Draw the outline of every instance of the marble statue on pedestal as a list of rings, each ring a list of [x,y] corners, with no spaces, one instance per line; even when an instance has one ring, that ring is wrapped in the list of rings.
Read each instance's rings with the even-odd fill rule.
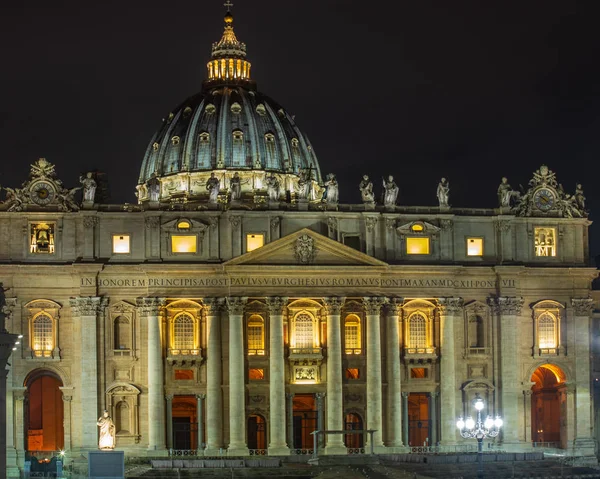
[[[507,178],[503,177],[501,180],[501,183],[498,187],[497,193],[500,207],[511,207],[511,202],[513,198],[519,199],[520,194],[518,191],[514,191],[508,182]]]
[[[267,193],[270,202],[275,202],[279,201],[280,193],[280,183],[276,176],[272,173],[266,177]]]
[[[115,448],[115,426],[107,410],[104,410],[102,416],[98,420],[96,425],[100,427],[99,438],[99,443],[98,447],[102,450],[113,449]]]
[[[206,188],[209,193],[209,203],[217,203],[218,195],[220,191],[220,181],[216,176],[214,172],[212,172],[206,183]]]
[[[362,201],[366,203],[374,203],[375,199],[373,191],[373,184],[370,180],[368,175],[363,175],[363,179],[361,181],[359,185],[359,189],[361,194]]]
[[[95,198],[95,194],[97,186],[97,184],[93,177],[93,172],[88,172],[85,176],[81,175],[79,180],[83,188],[83,202],[93,203]]]
[[[449,207],[449,192],[450,190],[449,183],[446,178],[441,178],[437,188],[437,196],[440,207]]]
[[[325,187],[326,187],[324,195],[324,201],[329,204],[334,204],[338,203],[339,197],[339,185],[334,174],[330,173],[327,176],[327,181],[324,182]]]
[[[396,184],[392,175],[389,175],[387,180],[383,180],[384,193],[383,196],[383,202],[385,207],[394,207],[396,204],[397,198],[399,191],[397,184]]]
[[[583,192],[582,185],[577,183],[576,187],[574,197],[578,208],[583,212],[585,211],[585,198]]]
[[[238,172],[235,172],[233,177],[230,180],[230,185],[231,201],[239,201],[241,198],[241,188],[242,182]]]
[[[309,199],[310,195],[311,184],[312,176],[312,168],[306,168],[299,171],[298,189],[297,193],[298,199],[305,200]]]

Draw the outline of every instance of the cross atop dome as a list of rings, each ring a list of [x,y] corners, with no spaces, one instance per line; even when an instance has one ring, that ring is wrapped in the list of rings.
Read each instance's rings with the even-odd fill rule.
[[[231,3],[230,0],[227,0],[223,5],[227,8],[227,12],[230,12],[230,7],[234,6],[235,5]]]

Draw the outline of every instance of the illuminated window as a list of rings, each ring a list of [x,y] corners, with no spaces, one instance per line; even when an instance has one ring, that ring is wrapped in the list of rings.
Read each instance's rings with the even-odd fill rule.
[[[411,376],[411,378],[416,379],[424,379],[428,378],[428,369],[426,368],[411,368],[410,372]]]
[[[246,249],[248,253],[263,246],[264,244],[264,234],[257,234],[254,233],[246,235]]]
[[[252,315],[248,320],[247,331],[248,355],[265,355],[264,344],[264,319],[259,315]]]
[[[271,133],[266,133],[265,136],[265,141],[268,143],[273,143],[275,140],[275,138],[273,134]]]
[[[300,313],[295,317],[294,322],[295,336],[294,334],[295,344],[295,348],[304,349],[312,349],[314,346],[314,326],[313,317],[307,313]]]
[[[194,349],[194,319],[189,314],[183,313],[174,318],[173,323],[173,348],[171,352],[173,354],[182,354],[186,355],[191,354]]]
[[[536,227],[534,230],[534,234],[535,256],[540,257],[556,257],[556,228]]]
[[[210,140],[210,134],[207,132],[201,132],[199,136],[201,144],[202,143],[208,143]]]
[[[171,237],[172,251],[174,253],[196,253],[197,249],[197,239],[196,235],[174,235]]]
[[[183,220],[179,222],[178,221],[177,228],[181,230],[185,230],[190,229],[191,225],[189,221]]]
[[[233,138],[234,142],[242,142],[243,140],[243,132],[240,130],[237,130],[233,131]]]
[[[483,238],[467,238],[467,256],[483,256]]]
[[[556,318],[552,314],[545,312],[540,315],[538,319],[538,335],[539,347],[540,349],[555,348],[557,347],[556,332]]]
[[[417,233],[417,232],[420,233],[424,231],[424,227],[423,225],[419,223],[416,223],[411,226],[411,231]]]
[[[193,380],[194,378],[194,374],[193,370],[187,369],[175,369],[174,374],[175,380]]]
[[[349,315],[345,321],[345,350],[346,354],[361,354],[361,341],[360,318],[355,315]]]
[[[249,375],[249,380],[264,380],[264,369],[260,368],[250,368],[249,370],[248,377]]]
[[[43,254],[55,254],[55,223],[35,223],[30,225],[30,253]]]
[[[113,254],[126,254],[130,253],[130,235],[113,235]]]
[[[430,253],[430,239],[427,237],[406,237],[406,250],[407,254],[412,255],[426,255]],[[413,225],[416,226],[421,226],[419,225]]]
[[[53,348],[53,321],[51,317],[42,313],[34,318],[32,325],[32,349],[35,357],[51,357]]]
[[[409,335],[408,348],[427,348],[427,319],[423,314],[419,313],[415,313],[409,317],[408,331]]]
[[[360,372],[358,368],[347,368],[345,371],[345,375],[346,379],[354,380],[359,379],[360,379]]]

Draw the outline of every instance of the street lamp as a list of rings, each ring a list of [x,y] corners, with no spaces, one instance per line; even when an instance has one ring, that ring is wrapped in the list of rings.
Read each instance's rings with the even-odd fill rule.
[[[465,419],[461,416],[458,420],[456,424],[463,438],[473,438],[477,439],[478,445],[478,478],[483,478],[483,440],[487,437],[497,437],[504,422],[498,414],[494,420],[489,414],[483,421],[481,413],[485,406],[484,400],[477,393],[473,403],[477,413],[477,419],[475,420],[470,416]]]

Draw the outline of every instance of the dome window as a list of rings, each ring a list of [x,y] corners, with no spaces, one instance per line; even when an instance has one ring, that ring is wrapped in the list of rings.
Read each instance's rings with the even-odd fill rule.
[[[205,110],[207,114],[214,114],[216,110],[216,108],[214,104],[210,103],[206,106]]]
[[[271,133],[266,133],[265,136],[265,141],[268,143],[274,143],[275,139],[274,135]]]
[[[266,109],[264,105],[264,104],[260,103],[262,104],[258,104],[256,108],[256,112],[261,116],[266,116]]]
[[[160,145],[158,144],[160,143],[154,142],[152,147],[153,149],[153,151],[158,151]]]
[[[292,138],[291,143],[294,148],[297,148],[299,145],[299,140],[296,138]]]
[[[234,130],[233,133],[233,140],[236,141],[243,141],[243,132],[240,130]]]
[[[283,109],[279,109],[278,111],[278,115],[282,118],[285,118],[286,115],[284,110]]]
[[[189,106],[184,109],[183,114],[184,117],[189,117],[191,115],[192,111],[191,106],[190,108]]]
[[[210,140],[210,134],[207,132],[201,132],[199,136],[201,144],[202,143],[208,143]]]
[[[239,114],[240,113],[242,109],[241,105],[237,102],[234,102],[231,106],[231,112],[235,114]]]
[[[180,141],[180,137],[178,136],[174,136],[171,140],[173,146],[175,146],[179,145]]]

